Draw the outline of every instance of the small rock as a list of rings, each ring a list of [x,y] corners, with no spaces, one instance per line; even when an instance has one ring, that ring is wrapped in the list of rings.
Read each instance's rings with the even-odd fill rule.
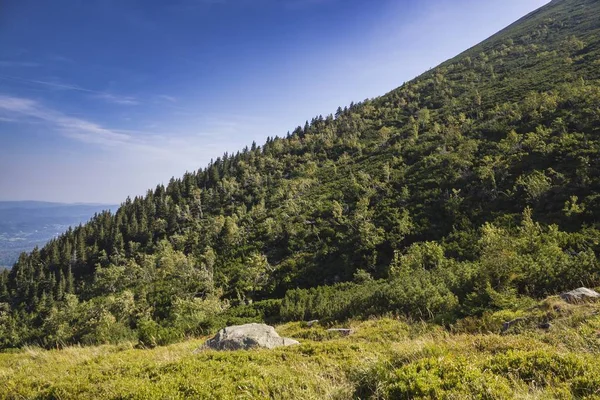
[[[310,320],[312,321],[308,321],[306,325],[308,326],[306,327],[311,327],[319,322],[319,320]]]
[[[580,303],[597,300],[600,296],[600,294],[593,290],[583,287],[567,292],[561,294],[560,297],[565,301],[569,303],[574,304]]]
[[[335,332],[340,334],[343,336],[348,336],[353,333],[353,330],[351,329],[337,328],[331,328],[333,329],[328,329],[327,332]]]
[[[520,317],[513,320],[509,321],[503,323],[503,327],[502,328],[501,333],[503,333],[507,331],[515,324],[521,321],[523,321],[526,319],[521,317]]]
[[[257,348],[263,348],[272,349],[278,347],[295,345],[300,343],[294,339],[280,337],[272,326],[254,323],[249,324],[227,327],[222,329],[212,338],[207,341],[203,347],[218,350],[237,350]]]
[[[547,322],[544,322],[537,326],[541,329],[548,330],[552,327],[551,323]]]

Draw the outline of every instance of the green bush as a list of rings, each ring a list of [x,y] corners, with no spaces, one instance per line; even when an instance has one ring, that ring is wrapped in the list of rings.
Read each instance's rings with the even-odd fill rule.
[[[391,369],[384,364],[379,364],[370,369],[359,384],[356,390],[357,397],[365,399],[369,398],[386,399],[430,399],[453,398],[476,399],[513,399],[513,392],[510,381],[505,378],[499,378],[489,371],[483,370],[469,360],[463,357],[446,356],[425,358]]]
[[[150,319],[143,319],[138,324],[137,329],[138,339],[141,346],[150,348],[169,344],[180,340],[184,337],[183,333],[173,328],[165,327]]]
[[[526,393],[536,392],[554,398],[574,398],[591,399],[598,398],[600,385],[600,367],[595,356],[572,353],[562,354],[552,349],[536,350],[516,350],[512,349],[487,357],[481,352],[475,355],[456,355],[439,347],[429,347],[420,352],[414,352],[408,355],[393,356],[387,360],[377,362],[366,368],[355,370],[353,377],[356,382],[355,396],[362,399],[436,399],[441,398],[490,399],[511,399],[517,397],[524,397]]]
[[[430,319],[453,313],[457,306],[457,299],[443,283],[436,284],[429,279],[429,274],[426,270],[401,279],[370,281],[361,284],[351,283],[346,283],[330,286],[324,286],[306,290],[302,289],[288,291],[282,301],[280,314],[283,320],[309,320],[316,319],[334,321],[339,321],[354,318],[363,318],[391,313],[417,319]]]
[[[495,373],[511,379],[517,379],[534,386],[541,387],[564,385],[571,391],[572,396],[579,398],[597,397],[600,393],[600,367],[596,361],[595,356],[591,357],[573,353],[561,354],[557,352],[551,353],[547,351],[508,351],[507,353],[497,355],[487,363],[486,368]]]

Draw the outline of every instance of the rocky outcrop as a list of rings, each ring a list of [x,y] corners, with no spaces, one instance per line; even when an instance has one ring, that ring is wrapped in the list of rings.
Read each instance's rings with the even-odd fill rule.
[[[582,303],[592,301],[598,300],[600,298],[600,294],[593,290],[583,287],[567,292],[561,294],[560,297],[565,301],[572,304]]]
[[[250,323],[252,324],[239,325],[227,327],[221,330],[212,338],[207,341],[204,345],[205,348],[220,350],[245,350],[255,348],[261,348],[272,349],[277,347],[295,345],[300,343],[294,339],[280,337],[273,327],[265,324]]]

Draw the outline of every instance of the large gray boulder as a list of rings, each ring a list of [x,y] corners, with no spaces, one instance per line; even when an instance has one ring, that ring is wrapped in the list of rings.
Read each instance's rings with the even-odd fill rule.
[[[272,349],[277,347],[295,345],[300,343],[296,340],[280,337],[273,327],[265,324],[252,323],[249,324],[227,327],[221,330],[212,338],[205,343],[203,347],[218,350],[236,350],[258,348]]]
[[[583,287],[567,292],[561,294],[560,297],[565,301],[569,303],[581,303],[598,300],[600,298],[600,294],[593,290]]]

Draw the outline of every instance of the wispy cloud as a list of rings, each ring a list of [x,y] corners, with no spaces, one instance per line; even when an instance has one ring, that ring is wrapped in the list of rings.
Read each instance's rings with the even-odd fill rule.
[[[133,137],[128,134],[105,128],[95,123],[79,118],[69,116],[55,110],[50,109],[33,100],[17,97],[0,95],[0,111],[10,112],[12,118],[40,121],[47,123],[52,127],[68,137],[85,142],[111,146],[121,145],[133,142]]]
[[[239,126],[234,123],[241,117],[229,114],[213,117],[208,121],[195,120],[176,125],[181,120],[161,121],[136,120],[135,116],[127,125],[134,123],[141,127],[139,131],[124,129],[124,122],[101,122],[82,115],[68,114],[55,105],[37,99],[0,93],[0,119],[11,119],[5,123],[14,124],[14,135],[25,135],[42,130],[53,137],[58,145],[57,152],[27,153],[3,154],[0,161],[26,175],[17,181],[24,183],[22,188],[12,186],[6,193],[26,193],[19,196],[34,197],[43,193],[47,196],[66,196],[65,199],[82,201],[119,200],[128,195],[142,194],[158,182],[167,182],[171,176],[178,176],[187,171],[192,171],[205,165],[211,159],[226,151],[235,152],[246,144],[247,140],[237,134],[241,131],[247,133],[253,129],[257,136],[263,129],[244,120]],[[64,146],[64,140],[73,142],[68,146]],[[161,125],[170,127],[162,130]]]
[[[36,102],[32,100],[17,97],[7,96],[0,96],[0,109],[12,112],[27,113],[34,109]]]
[[[202,134],[183,132],[166,134],[149,131],[137,131],[122,129],[108,128],[97,123],[83,118],[70,116],[60,111],[50,108],[35,100],[7,95],[0,95],[0,117],[7,122],[20,123],[42,123],[47,125],[50,130],[60,133],[64,137],[84,143],[99,146],[103,148],[126,153],[127,157],[140,157],[142,154],[167,160],[176,160],[180,163],[184,160],[195,161],[198,154],[202,154],[213,145],[221,141],[227,141],[227,137],[215,138],[208,147],[204,139],[216,133]],[[223,133],[223,128],[217,130]]]
[[[102,93],[92,90],[83,88],[78,86],[61,83],[40,80],[32,79],[28,79],[19,77],[4,75],[0,75],[0,79],[31,84],[40,85],[57,89],[70,90],[92,93]]]
[[[98,99],[103,100],[109,103],[121,105],[136,105],[140,104],[138,100],[134,97],[130,96],[120,96],[108,93],[100,93],[93,96],[93,97]]]
[[[28,79],[19,77],[4,75],[0,75],[0,79],[36,85],[39,85],[60,90],[67,90],[88,93],[92,95],[91,97],[113,104],[124,105],[137,105],[140,103],[134,96],[124,96],[106,92],[89,89],[74,85],[57,82],[33,79]]]
[[[172,103],[176,103],[177,101],[177,99],[175,97],[167,95],[158,95],[157,97],[158,99]]]

